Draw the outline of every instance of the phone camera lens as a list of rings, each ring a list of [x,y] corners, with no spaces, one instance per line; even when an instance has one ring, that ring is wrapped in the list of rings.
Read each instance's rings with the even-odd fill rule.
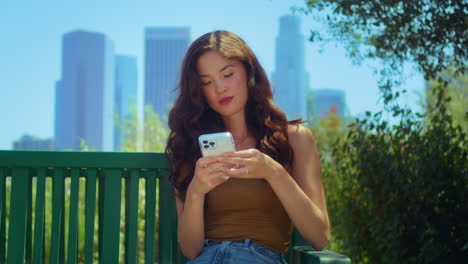
[[[206,149],[209,148],[209,145],[204,145],[205,150]]]
[[[209,144],[212,146],[216,145],[215,144],[215,142],[210,142]]]
[[[209,142],[206,140],[201,141],[205,144],[207,144]]]

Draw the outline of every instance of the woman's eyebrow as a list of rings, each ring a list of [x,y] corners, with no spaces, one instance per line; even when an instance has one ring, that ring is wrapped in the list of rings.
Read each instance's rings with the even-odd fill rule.
[[[228,64],[226,65],[219,70],[219,72],[221,72],[225,70],[230,67],[234,67],[236,66],[232,64]],[[204,74],[198,76],[201,78],[204,77],[209,77],[208,75]]]

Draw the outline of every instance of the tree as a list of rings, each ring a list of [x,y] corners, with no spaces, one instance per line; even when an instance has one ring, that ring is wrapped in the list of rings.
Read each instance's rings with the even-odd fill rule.
[[[164,152],[165,147],[169,133],[167,128],[163,124],[159,115],[153,111],[151,105],[146,105],[144,108],[144,123],[142,127],[138,124],[140,123],[136,106],[135,105],[130,108],[130,115],[120,123],[117,122],[118,118],[115,118],[118,127],[124,140],[123,146],[120,147],[119,151],[131,152],[135,152],[139,150],[138,142],[142,140],[141,152]]]
[[[331,153],[333,144],[338,140],[342,139],[345,135],[346,130],[344,122],[347,122],[338,115],[337,110],[337,106],[333,105],[327,112],[326,116],[322,117],[314,117],[314,119],[317,119],[317,122],[307,122],[306,124],[311,130],[313,134],[318,148],[323,154],[327,156]]]
[[[382,0],[370,1],[348,0],[306,0],[306,7],[298,9],[304,13],[313,15],[328,26],[328,36],[324,37],[316,31],[311,32],[310,40],[337,40],[346,45],[349,55],[354,58],[380,58],[395,70],[400,69],[401,62],[414,61],[425,75],[425,79],[433,79],[440,72],[450,67],[454,67],[456,74],[464,73],[467,69],[468,35],[467,31],[468,25],[466,18],[468,3],[462,0],[428,0],[424,1],[416,0]]]
[[[401,1],[307,0],[307,6],[298,10],[314,16],[328,26],[327,37],[312,31],[310,40],[315,41],[338,41],[346,46],[350,57],[357,62],[367,59],[378,59],[384,63],[379,84],[386,111],[391,111],[394,117],[399,118],[399,123],[392,126],[382,118],[382,112],[374,113],[366,112],[366,117],[356,120],[349,126],[344,140],[335,142],[330,160],[324,163],[324,184],[332,188],[325,191],[335,193],[327,196],[333,235],[341,249],[334,249],[349,255],[356,263],[456,263],[468,258],[468,225],[464,216],[468,214],[466,187],[468,183],[468,142],[466,133],[450,114],[450,79],[444,78],[444,72],[449,71],[454,80],[466,74],[467,48],[466,18],[467,6],[466,1]],[[432,99],[428,113],[413,113],[410,109],[399,106],[394,99],[398,98],[400,92],[394,89],[399,85],[403,66],[407,62],[413,62],[432,86]]]
[[[445,91],[446,100],[448,100],[446,105],[448,114],[453,118],[454,124],[461,127],[464,133],[468,134],[468,74],[459,75],[458,77],[454,77],[455,73],[449,69],[439,74],[440,76],[447,84],[445,87]],[[425,94],[426,98],[424,107],[429,115],[433,114],[437,108],[437,100],[436,95],[438,88],[445,85],[438,80],[434,80],[427,82],[427,88]]]

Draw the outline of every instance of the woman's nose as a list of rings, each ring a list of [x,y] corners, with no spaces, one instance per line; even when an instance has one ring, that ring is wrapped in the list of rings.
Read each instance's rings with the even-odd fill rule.
[[[217,81],[216,82],[216,90],[218,93],[222,93],[222,92],[226,91],[226,84],[223,82],[225,81],[219,80]]]

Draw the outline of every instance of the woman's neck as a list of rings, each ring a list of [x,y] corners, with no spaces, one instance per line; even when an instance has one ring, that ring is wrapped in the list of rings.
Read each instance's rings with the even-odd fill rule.
[[[241,141],[243,141],[250,135],[245,118],[245,114],[239,114],[232,116],[223,118],[226,129],[233,135],[234,139],[237,143],[241,143]]]

